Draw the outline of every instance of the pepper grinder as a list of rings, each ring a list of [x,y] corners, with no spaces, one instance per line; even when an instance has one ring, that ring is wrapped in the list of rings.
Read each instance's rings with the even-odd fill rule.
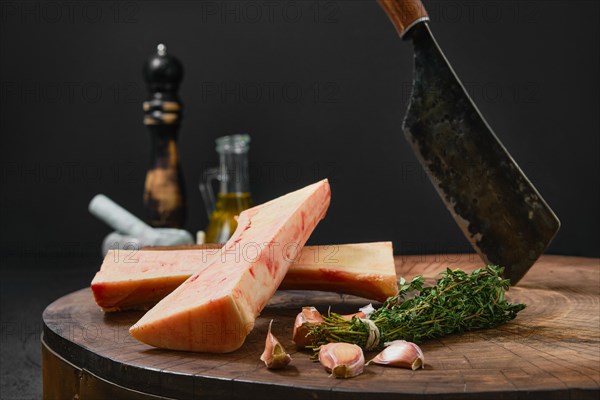
[[[185,222],[185,213],[186,204],[184,184],[177,147],[177,139],[182,113],[183,106],[178,96],[177,92],[183,76],[183,66],[177,58],[167,54],[166,45],[158,44],[156,53],[144,64],[144,77],[147,84],[150,96],[143,104],[144,116],[143,122],[148,128],[151,134],[152,146],[151,164],[146,176],[144,194],[144,205],[146,212],[146,222],[154,227],[182,228]]]

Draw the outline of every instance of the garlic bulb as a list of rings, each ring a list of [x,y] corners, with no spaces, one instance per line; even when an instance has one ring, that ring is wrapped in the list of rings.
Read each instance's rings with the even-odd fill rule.
[[[363,373],[365,362],[363,352],[361,348],[355,344],[343,343],[330,343],[320,347],[318,357],[320,362],[328,373],[337,378],[348,378],[356,376]]]
[[[268,369],[280,369],[285,367],[291,362],[292,358],[285,350],[278,340],[271,332],[273,320],[271,320],[269,326],[265,344],[265,348],[260,358],[263,362],[264,361]]]
[[[398,340],[386,343],[385,344],[387,347],[366,364],[374,363],[392,366],[395,367],[410,368],[413,370],[420,368],[424,368],[424,358],[422,350],[416,344],[402,340]]]
[[[299,348],[303,348],[311,344],[311,340],[307,336],[309,332],[309,328],[312,326],[318,325],[324,321],[321,315],[315,307],[303,307],[301,312],[297,316],[295,320],[293,334],[293,341]]]

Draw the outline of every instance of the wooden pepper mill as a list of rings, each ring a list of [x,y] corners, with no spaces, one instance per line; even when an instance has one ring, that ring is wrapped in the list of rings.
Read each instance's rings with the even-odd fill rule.
[[[144,195],[144,204],[146,212],[146,222],[150,225],[156,227],[182,228],[185,222],[185,211],[186,205],[184,183],[180,165],[177,147],[177,136],[182,114],[182,105],[177,93],[179,85],[183,77],[183,66],[177,58],[167,54],[167,48],[162,44],[158,44],[156,53],[144,64],[144,77],[149,89],[150,96],[148,100],[143,103],[144,117],[144,123],[150,131],[152,138],[152,153],[151,164],[146,177]]]

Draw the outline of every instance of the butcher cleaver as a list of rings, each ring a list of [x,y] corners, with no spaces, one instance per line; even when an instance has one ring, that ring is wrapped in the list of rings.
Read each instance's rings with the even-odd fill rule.
[[[506,276],[515,285],[545,250],[560,227],[559,220],[496,136],[475,105],[439,47],[430,30],[427,13],[420,0],[378,0],[402,38],[412,40],[414,47],[414,79],[411,97],[403,123],[403,131],[415,153],[451,214],[484,262],[504,267]]]

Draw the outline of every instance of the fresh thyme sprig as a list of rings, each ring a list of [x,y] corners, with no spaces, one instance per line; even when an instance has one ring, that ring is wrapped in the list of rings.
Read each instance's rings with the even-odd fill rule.
[[[446,269],[435,286],[425,287],[423,276],[416,276],[409,284],[401,277],[399,292],[396,296],[388,298],[381,307],[373,312],[369,318],[379,330],[380,339],[373,350],[383,349],[385,342],[401,339],[417,343],[424,340],[454,333],[493,327],[515,318],[518,312],[525,308],[525,304],[512,304],[506,301],[504,295],[510,284],[509,280],[500,277],[504,269],[495,265],[475,270],[470,274],[458,269]],[[346,342],[356,344],[366,349],[369,336],[373,329],[372,325],[356,317],[349,321],[338,314],[329,313],[321,324],[312,327],[309,332],[314,348],[330,342]],[[406,298],[415,292],[419,292],[414,297]]]

